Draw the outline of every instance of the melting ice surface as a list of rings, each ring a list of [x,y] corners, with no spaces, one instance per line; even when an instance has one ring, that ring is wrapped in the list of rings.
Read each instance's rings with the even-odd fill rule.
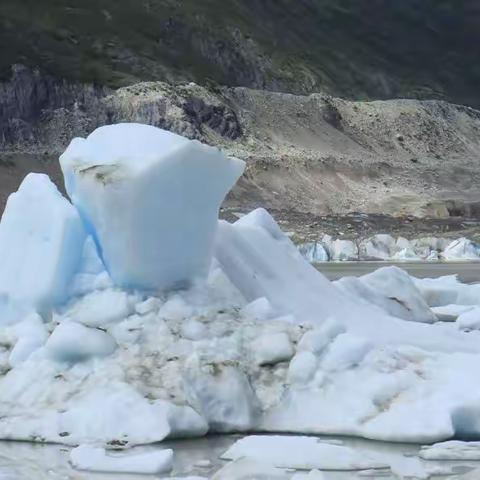
[[[56,443],[83,447],[69,460],[80,469],[130,471],[141,462],[143,470],[168,469],[171,459],[168,452],[139,457],[135,451],[112,454],[107,449],[132,447],[184,437],[201,437],[208,433],[260,432],[355,436],[386,441],[426,443],[480,438],[480,285],[463,285],[453,277],[417,281],[398,268],[385,268],[355,280],[332,283],[306,261],[266,211],[259,208],[232,224],[216,219],[220,203],[243,170],[243,162],[229,158],[216,149],[152,127],[125,124],[100,128],[86,139],[75,139],[61,159],[71,203],[61,196],[46,176],[30,174],[9,200],[0,225],[0,429],[0,439]],[[260,459],[247,438],[227,464],[213,478],[247,478],[255,468],[275,479],[293,475],[284,469],[305,467],[315,479],[331,464],[304,458],[285,460],[280,466],[274,454]],[[369,459],[334,444],[312,448],[317,458],[338,456],[345,466],[370,470],[386,469],[395,476],[399,465],[381,456]],[[417,460],[408,463],[418,479],[435,474]],[[298,449],[271,438],[263,448],[287,452]]]
[[[85,139],[75,138],[60,158],[67,192],[84,217],[88,229],[97,241],[107,268],[116,284],[127,287],[155,289],[186,285],[196,276],[205,276],[209,268],[219,208],[225,196],[244,170],[244,161],[226,157],[220,150],[151,126],[136,124],[118,124],[99,128]]]

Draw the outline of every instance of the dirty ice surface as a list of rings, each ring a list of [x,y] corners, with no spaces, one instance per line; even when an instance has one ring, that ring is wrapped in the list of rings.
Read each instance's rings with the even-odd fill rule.
[[[0,224],[0,243],[4,260],[0,265],[0,439],[82,446],[71,454],[69,462],[81,471],[175,471],[176,451],[169,453],[167,444],[174,439],[220,433],[245,433],[248,437],[222,456],[231,460],[216,472],[214,478],[247,478],[255,468],[275,475],[292,475],[291,468],[310,468],[309,478],[331,475],[330,469],[363,469],[363,475],[409,468],[414,479],[447,473],[438,466],[423,467],[419,459],[397,462],[360,453],[340,443],[318,444],[304,435],[340,435],[395,442],[438,443],[455,439],[480,441],[480,285],[464,285],[454,276],[420,280],[395,267],[383,268],[362,277],[331,282],[305,260],[267,211],[258,208],[233,224],[217,220],[221,201],[243,170],[244,164],[218,150],[153,127],[123,124],[100,128],[86,139],[74,139],[61,160],[70,201],[61,196],[46,176],[30,174],[10,198]],[[257,433],[297,433],[297,439],[255,438]],[[160,442],[162,451],[147,455],[133,447]],[[259,459],[257,442],[263,442],[261,450],[274,452]],[[285,452],[280,465],[277,452]],[[301,450],[297,458],[286,455]]]

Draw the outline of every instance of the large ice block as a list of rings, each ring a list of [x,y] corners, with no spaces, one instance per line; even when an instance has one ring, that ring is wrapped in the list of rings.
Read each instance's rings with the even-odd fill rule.
[[[60,159],[68,194],[81,213],[89,231],[94,236],[106,266],[114,282],[120,286],[147,289],[164,289],[187,285],[194,279],[207,274],[211,260],[219,207],[225,196],[243,172],[244,162],[227,156],[218,149],[151,126],[136,124],[118,124],[99,128],[85,139],[75,138]]]
[[[0,225],[0,295],[23,308],[33,308],[42,312],[65,299],[68,285],[79,263],[85,239],[85,231],[77,210],[64,198],[46,175],[40,174],[28,174],[17,191],[9,196]]]

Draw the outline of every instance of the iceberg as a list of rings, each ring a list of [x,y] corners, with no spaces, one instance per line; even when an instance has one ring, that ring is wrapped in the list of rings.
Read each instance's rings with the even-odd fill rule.
[[[94,238],[109,273],[116,284],[123,287],[156,290],[186,286],[199,277],[205,277],[208,273],[212,256],[219,208],[225,196],[243,172],[244,162],[227,156],[217,149],[152,126],[137,124],[117,124],[99,128],[86,138],[75,138],[60,158],[66,189],[73,203],[81,213],[88,231]]]
[[[243,163],[225,156],[217,150],[152,127],[126,124],[101,128],[85,139],[75,139],[62,157],[66,186],[74,205],[61,196],[46,176],[29,176],[9,201],[0,226],[0,243],[5,260],[0,269],[0,438],[84,445],[71,456],[78,469],[136,471],[139,461],[152,471],[169,464],[169,457],[110,456],[103,448],[130,447],[176,437],[191,437],[217,432],[256,432],[354,435],[383,440],[429,442],[469,437],[480,439],[479,372],[477,367],[480,354],[479,285],[462,285],[454,276],[436,280],[415,280],[398,268],[385,268],[364,277],[332,283],[306,260],[265,209],[255,210],[233,223],[217,220],[220,202],[243,170]],[[271,450],[268,470],[294,467],[323,468],[374,468],[377,462],[335,445],[319,445],[306,438],[287,440],[250,438],[233,448],[235,461],[217,473],[217,478],[231,478],[232,471],[247,475],[266,458],[240,458],[246,451]],[[354,242],[330,242],[326,237],[322,244],[335,259],[358,257]],[[394,245],[384,238],[392,249],[409,247],[406,239]],[[435,322],[435,313],[458,322]],[[8,282],[9,274],[19,281]]]
[[[0,313],[0,325],[18,320],[15,308],[7,312],[9,304],[18,306],[19,311],[31,308],[43,314],[53,307],[66,300],[69,283],[79,265],[86,235],[78,212],[61,194],[47,176],[42,174],[30,174],[25,177],[17,192],[9,196],[0,225]]]

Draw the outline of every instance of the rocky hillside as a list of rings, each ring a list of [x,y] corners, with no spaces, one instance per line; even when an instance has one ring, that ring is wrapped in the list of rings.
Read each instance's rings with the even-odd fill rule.
[[[193,83],[175,86],[164,82],[145,82],[115,90],[59,81],[24,68],[16,68],[13,80],[0,86],[0,139],[1,143],[0,190],[4,200],[29,170],[46,171],[59,179],[56,158],[73,136],[86,136],[96,127],[109,123],[131,121],[152,124],[218,146],[247,161],[247,171],[226,205],[237,210],[246,210],[260,205],[276,211],[281,219],[283,211],[298,218],[298,225],[308,225],[314,216],[358,212],[437,217],[459,216],[479,216],[480,111],[439,101],[397,100],[366,102],[353,102],[322,94],[298,95],[271,92],[240,87],[203,87]]]
[[[11,65],[20,63],[32,67],[41,67],[55,78],[64,78],[73,83],[91,83],[114,88],[142,81],[194,81],[202,85],[212,83],[302,94],[320,91],[349,99],[422,98],[439,98],[476,107],[480,106],[479,81],[480,8],[476,0],[294,0],[203,0],[1,0],[0,5],[0,74],[9,79]]]

